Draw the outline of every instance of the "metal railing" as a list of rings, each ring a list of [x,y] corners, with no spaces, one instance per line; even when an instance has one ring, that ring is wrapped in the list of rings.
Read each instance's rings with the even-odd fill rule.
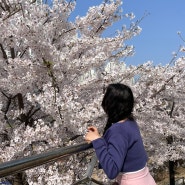
[[[32,168],[38,166],[55,161],[62,158],[69,156],[76,153],[80,153],[81,152],[89,149],[92,148],[92,144],[82,143],[79,144],[60,148],[50,151],[39,154],[34,155],[20,159],[10,161],[0,164],[0,178],[15,174]]]
[[[81,143],[79,144],[65,147],[59,148],[46,152],[26,157],[19,159],[6,162],[0,164],[0,178],[15,174],[44,164],[56,161],[59,159],[70,156],[70,155],[82,152],[92,148],[92,144],[85,143]],[[103,185],[102,183],[93,178],[92,177],[93,170],[97,161],[96,155],[95,154],[92,158],[90,163],[87,169],[87,171],[84,177],[71,185],[76,185],[86,183],[84,184],[92,185],[92,183],[96,184]],[[180,185],[185,185],[185,178],[183,177],[176,180],[175,184]],[[7,184],[10,182],[6,181],[8,182],[0,182],[0,184]]]

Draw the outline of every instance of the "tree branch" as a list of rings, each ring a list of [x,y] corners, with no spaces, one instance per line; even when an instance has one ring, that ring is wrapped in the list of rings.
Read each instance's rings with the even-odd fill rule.
[[[8,59],[7,55],[4,49],[2,44],[0,42],[0,46],[3,56],[4,59]]]
[[[11,58],[14,59],[15,57],[15,51],[14,47],[10,47]]]
[[[152,98],[156,97],[156,95],[163,91],[164,89],[165,91],[165,87],[172,79],[173,81],[173,78],[177,75],[175,75],[171,76],[167,81],[166,79],[165,84],[163,84],[161,88],[155,93],[150,97]]]
[[[22,58],[26,52],[29,47],[26,47],[24,51],[21,53],[20,53],[19,57]]]

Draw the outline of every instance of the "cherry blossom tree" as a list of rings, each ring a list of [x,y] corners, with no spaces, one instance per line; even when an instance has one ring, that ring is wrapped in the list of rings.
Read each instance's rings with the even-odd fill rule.
[[[175,61],[174,65],[160,66],[153,66],[149,63],[144,69],[140,67],[140,72],[136,83],[134,86],[136,96],[136,100],[135,115],[141,127],[146,147],[148,151],[149,157],[149,161],[150,169],[153,169],[153,172],[157,174],[162,170],[169,169],[170,184],[172,185],[175,184],[175,175],[174,171],[175,163],[184,161],[185,151],[184,141],[185,135],[184,126],[185,122],[184,105],[185,104],[184,97],[184,90],[183,85],[185,78],[185,61],[184,57],[180,57]]]
[[[57,147],[61,147],[83,141],[83,136],[88,125],[96,125],[102,133],[107,119],[101,107],[101,102],[104,90],[109,83],[120,82],[130,85],[134,92],[136,99],[136,103],[134,113],[140,125],[146,147],[149,154],[149,161],[153,170],[167,161],[182,159],[185,153],[184,146],[184,104],[183,95],[184,73],[185,61],[183,57],[179,58],[174,65],[164,66],[153,66],[150,62],[139,66],[126,66],[120,60],[133,54],[134,50],[133,46],[126,45],[126,41],[139,34],[141,30],[137,21],[125,26],[110,37],[104,37],[103,33],[116,21],[122,18],[134,18],[133,14],[123,14],[120,8],[121,0],[104,1],[99,5],[90,8],[85,16],[77,18],[72,22],[69,17],[75,9],[75,1],[54,0],[52,7],[45,4],[37,4],[33,1],[25,0],[1,0],[0,5],[0,92],[0,136],[1,140],[0,157],[1,162],[6,161],[41,152]],[[51,165],[46,165],[32,169],[20,174],[22,180],[29,184],[71,184],[82,176],[86,168],[86,154],[81,154],[72,156],[64,161],[58,161]],[[104,182],[108,180],[103,177]]]
[[[120,8],[121,0],[111,1],[106,1],[99,5],[90,8],[85,16],[76,18],[74,22],[70,21],[70,16],[75,7],[75,2],[71,1],[53,1],[52,8],[46,4],[39,4],[34,1],[24,0],[25,1],[15,0],[11,1],[3,0],[0,4],[0,70],[1,74],[0,83],[0,100],[1,110],[0,114],[1,126],[1,161],[6,161],[41,152],[54,147],[60,147],[76,143],[78,140],[83,141],[83,135],[85,132],[88,124],[98,124],[102,123],[100,127],[104,128],[104,116],[100,106],[103,90],[107,83],[116,79],[117,77],[116,71],[108,75],[109,70],[106,63],[117,61],[117,69],[121,66],[124,70],[124,64],[118,63],[119,59],[133,54],[133,46],[126,45],[125,41],[139,34],[141,30],[136,23],[132,23],[128,28],[125,26],[111,37],[103,37],[103,32],[116,21],[123,17],[133,18],[133,14],[129,14],[123,15]],[[84,162],[79,163],[80,157],[73,156],[66,163],[59,162],[50,166],[45,166],[26,171],[26,174],[21,174],[21,178],[25,178],[29,184],[70,184],[78,178],[81,173],[85,170]],[[79,171],[79,166],[84,167]]]
[[[184,56],[176,60],[174,66],[153,66],[149,63],[145,65],[144,69],[140,68],[139,78],[133,87],[135,90],[136,97],[136,101],[135,114],[138,119],[143,130],[144,138],[149,137],[146,140],[147,148],[152,151],[151,159],[155,164],[161,165],[164,161],[171,160],[177,160],[183,158],[184,154],[184,136],[185,132],[183,128],[184,128],[184,89],[182,85],[184,83],[185,61]]]

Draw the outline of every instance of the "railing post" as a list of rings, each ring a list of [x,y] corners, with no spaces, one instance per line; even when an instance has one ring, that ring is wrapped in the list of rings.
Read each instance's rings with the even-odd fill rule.
[[[102,183],[97,180],[93,178],[92,177],[93,171],[97,162],[97,158],[96,155],[93,155],[91,159],[91,162],[89,164],[85,175],[84,178],[83,178],[76,182],[71,185],[78,185],[82,184],[86,182],[87,185],[93,185],[94,183],[98,185],[103,185]]]

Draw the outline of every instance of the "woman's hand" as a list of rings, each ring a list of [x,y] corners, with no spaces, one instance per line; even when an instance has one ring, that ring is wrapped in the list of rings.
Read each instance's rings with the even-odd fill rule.
[[[91,127],[88,127],[88,131],[86,135],[85,136],[85,140],[89,143],[96,139],[101,138],[100,134],[99,133],[97,128],[93,126],[89,126]]]

